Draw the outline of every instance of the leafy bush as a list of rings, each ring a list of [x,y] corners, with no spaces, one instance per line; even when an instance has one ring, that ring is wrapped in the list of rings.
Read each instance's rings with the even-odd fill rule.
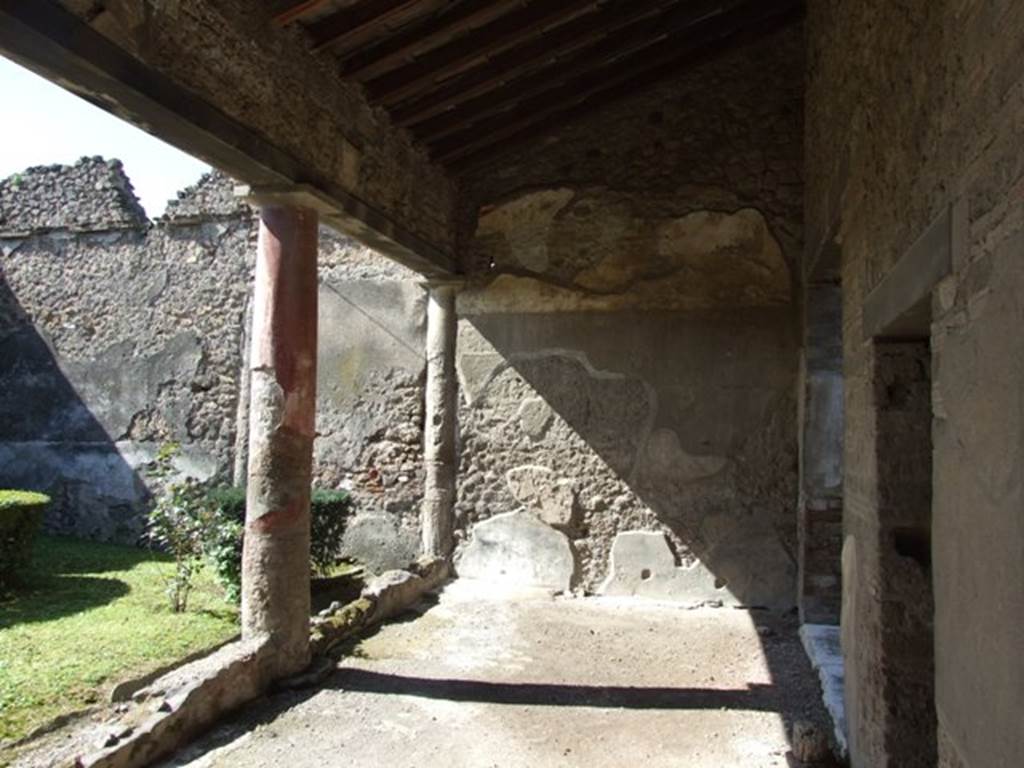
[[[0,589],[14,586],[22,580],[22,573],[30,563],[35,539],[41,526],[46,507],[50,502],[50,498],[44,494],[26,491],[10,490],[0,490]]]
[[[212,516],[212,522],[207,535],[206,550],[218,579],[223,586],[229,598],[236,601],[241,597],[241,570],[246,502],[244,489],[224,487],[211,490],[206,497],[206,505]],[[311,548],[310,557],[312,570],[319,574],[326,574],[335,563],[352,505],[351,498],[346,492],[314,489],[311,496]]]
[[[167,580],[167,593],[173,612],[178,613],[185,612],[195,576],[202,567],[206,541],[209,537],[213,522],[209,509],[203,502],[204,487],[191,477],[175,478],[172,462],[178,451],[178,445],[169,444],[161,447],[149,471],[150,477],[165,479],[165,486],[157,496],[154,506],[150,513],[147,533],[148,539],[173,557],[175,566],[173,573]]]
[[[195,576],[202,567],[205,542],[209,536],[210,520],[205,508],[201,503],[202,489],[193,479],[187,478],[182,482],[169,484],[158,498],[150,514],[148,534],[150,539],[174,558],[175,566],[174,572],[167,580],[167,592],[173,612],[185,612]]]
[[[241,596],[241,568],[245,512],[245,491],[238,487],[215,488],[208,492],[205,502],[212,515],[213,523],[209,531],[205,546],[206,553],[213,567],[217,580],[224,588],[228,599],[237,603]]]
[[[352,500],[348,493],[341,491],[314,489],[311,498],[311,562],[314,572],[325,576],[336,563],[346,526],[352,507]]]

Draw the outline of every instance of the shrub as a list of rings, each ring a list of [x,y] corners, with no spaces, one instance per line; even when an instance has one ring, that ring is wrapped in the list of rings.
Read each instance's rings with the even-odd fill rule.
[[[177,613],[185,612],[195,576],[202,566],[205,546],[213,522],[207,506],[202,503],[204,495],[203,486],[191,477],[175,478],[172,462],[179,449],[176,444],[168,444],[161,447],[149,471],[149,476],[166,480],[164,487],[157,497],[149,516],[147,532],[148,539],[173,557],[175,566],[173,573],[167,580],[167,594],[173,611]]]
[[[7,588],[23,581],[23,574],[30,562],[35,538],[41,526],[44,514],[50,498],[44,494],[26,491],[10,490],[0,490],[0,588]]]
[[[212,562],[216,575],[231,600],[238,601],[241,593],[241,570],[246,502],[244,488],[223,487],[211,490],[206,496],[206,504],[212,516],[212,523],[207,534],[206,553]],[[326,574],[335,563],[352,505],[351,498],[346,492],[314,489],[311,496],[311,548],[310,557],[312,570],[319,574]]]
[[[212,522],[205,545],[206,554],[210,560],[217,579],[224,589],[229,600],[238,603],[241,596],[241,567],[245,511],[245,493],[243,489],[230,487],[212,489],[206,496],[206,504],[212,514]]]
[[[348,518],[352,508],[352,500],[347,492],[315,489],[311,497],[311,563],[314,571],[321,575],[325,575],[337,561],[338,555]]]
[[[175,568],[172,576],[167,579],[167,593],[173,612],[185,612],[195,574],[201,569],[203,562],[204,544],[208,536],[210,521],[204,506],[200,503],[202,495],[201,487],[190,477],[181,482],[169,484],[158,498],[149,517],[148,537],[174,558]]]

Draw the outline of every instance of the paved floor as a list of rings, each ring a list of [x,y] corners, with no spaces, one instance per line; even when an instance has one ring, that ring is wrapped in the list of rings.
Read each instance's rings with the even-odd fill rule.
[[[275,695],[251,707],[167,764],[197,767],[313,766],[503,768],[561,766],[671,768],[753,768],[788,765],[787,723],[809,718],[829,730],[817,683],[792,625],[765,613],[723,609],[688,609],[634,601],[494,595],[463,582],[447,589],[438,602],[414,619],[387,626],[355,647],[319,690]]]

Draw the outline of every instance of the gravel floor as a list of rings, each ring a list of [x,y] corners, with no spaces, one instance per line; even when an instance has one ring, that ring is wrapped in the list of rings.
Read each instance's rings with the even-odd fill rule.
[[[752,768],[794,765],[786,735],[793,720],[810,720],[830,731],[817,683],[798,640],[794,623],[762,612],[704,608],[690,611],[669,605],[624,600],[556,598],[522,594],[496,595],[464,581],[447,588],[438,602],[411,619],[388,626],[356,645],[319,689],[274,695],[253,705],[183,752],[165,766],[288,766],[417,767],[437,764],[449,768],[642,765],[646,768]]]

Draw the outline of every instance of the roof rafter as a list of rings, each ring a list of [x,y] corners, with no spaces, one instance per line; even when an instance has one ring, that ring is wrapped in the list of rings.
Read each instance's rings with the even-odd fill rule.
[[[611,61],[584,77],[558,84],[532,99],[518,102],[515,115],[502,114],[468,127],[464,131],[428,146],[440,162],[466,167],[499,144],[506,146],[552,128],[552,118],[578,114],[603,104],[613,97],[625,95],[670,73],[682,65],[699,62],[746,39],[762,36],[769,26],[785,24],[796,18],[803,4],[797,0],[754,0],[739,11],[712,19],[706,23],[694,26],[687,35],[672,37],[639,53]]]
[[[390,105],[463,70],[474,62],[529,39],[540,32],[567,22],[581,15],[592,13],[598,8],[598,0],[563,0],[556,2],[533,3],[478,30],[474,34],[417,59],[407,66],[367,83],[372,99]]]
[[[285,26],[319,10],[328,5],[331,0],[304,0],[300,3],[293,0],[290,4],[278,11],[274,12],[272,19],[272,23],[278,26]]]
[[[636,0],[631,4],[617,3],[604,5],[597,12],[572,21],[521,45],[487,58],[482,65],[471,69],[437,88],[398,103],[391,111],[392,117],[398,125],[409,127],[445,112],[471,99],[484,95],[542,67],[552,65],[562,57],[605,37],[611,32],[664,11],[675,0]]]
[[[676,5],[655,15],[646,15],[616,30],[614,34],[614,46],[608,45],[611,34],[606,30],[589,46],[564,60],[553,60],[550,66],[521,79],[507,83],[507,87],[493,90],[477,98],[463,102],[457,107],[431,120],[416,124],[412,129],[420,140],[430,143],[462,130],[466,125],[503,111],[511,104],[541,93],[551,88],[554,83],[565,83],[609,62],[637,52],[660,42],[668,36],[680,33],[695,25],[718,16],[717,10],[727,14],[748,0],[731,0],[730,4],[723,4],[723,0],[704,0],[699,2]]]
[[[311,27],[310,32],[313,39],[313,50],[318,51],[326,49],[347,49],[366,44],[376,38],[381,31],[429,14],[443,4],[440,0],[369,0],[338,12]]]
[[[805,0],[267,0],[271,16],[280,24],[301,23],[310,36],[315,50],[330,52],[345,77],[363,84],[368,103],[387,110],[393,123],[404,128],[441,163],[459,168],[478,163],[504,145],[544,131],[554,118],[561,121],[619,97],[686,64],[692,64],[742,39],[755,38],[778,24],[781,16],[804,8]]]
[[[434,19],[428,20],[421,25],[413,25],[374,46],[342,56],[342,68],[345,75],[361,81],[365,81],[396,69],[457,37],[491,22],[505,14],[524,5],[525,0],[467,0]]]

